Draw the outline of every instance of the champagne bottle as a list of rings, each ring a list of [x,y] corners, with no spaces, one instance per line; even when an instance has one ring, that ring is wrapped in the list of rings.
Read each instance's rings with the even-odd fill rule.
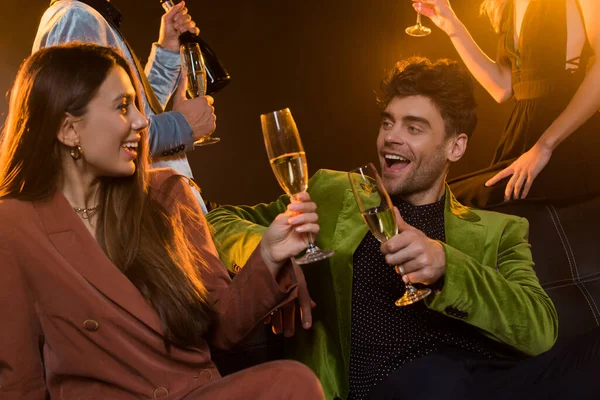
[[[181,44],[187,44],[196,43],[199,45],[206,68],[206,82],[207,80],[206,94],[211,95],[219,91],[230,82],[230,76],[229,74],[211,47],[202,39],[200,37],[189,32],[185,32],[179,36]],[[182,0],[160,0],[164,10],[167,11],[180,2]]]

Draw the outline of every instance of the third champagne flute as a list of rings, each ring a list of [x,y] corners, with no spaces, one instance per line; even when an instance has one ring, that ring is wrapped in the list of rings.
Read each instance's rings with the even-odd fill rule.
[[[405,31],[408,35],[416,37],[423,37],[428,35],[432,32],[430,28],[423,25],[421,21],[422,15],[418,10],[417,12],[417,20],[416,25],[406,28]],[[418,5],[422,7],[421,3],[417,3]]]
[[[352,190],[360,212],[369,229],[376,239],[383,243],[398,233],[398,227],[392,203],[388,194],[375,167],[371,163],[351,171],[348,174]],[[431,292],[430,288],[417,289],[409,282],[405,284],[406,288],[404,295],[395,302],[395,306],[405,306],[416,302],[428,296]]]
[[[306,157],[295,122],[289,109],[284,109],[261,115],[261,124],[267,153],[270,160],[271,166],[279,184],[290,197],[307,190],[308,184],[308,177]],[[295,260],[298,265],[307,264],[326,259],[335,253],[330,250],[321,250],[314,244],[312,235],[308,234],[309,243],[305,254]]]
[[[206,69],[201,51],[198,43],[188,41],[181,39],[181,61],[182,67],[187,76],[187,92],[189,97],[193,98],[205,96],[207,88],[207,80]],[[212,133],[202,137],[194,142],[195,147],[203,146],[218,143],[220,138],[211,136]]]

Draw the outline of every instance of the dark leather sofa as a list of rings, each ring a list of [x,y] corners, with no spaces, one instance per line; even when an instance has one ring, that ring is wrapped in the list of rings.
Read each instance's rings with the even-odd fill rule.
[[[526,217],[530,224],[529,242],[531,243],[535,270],[542,286],[554,302],[559,318],[559,336],[557,344],[570,340],[600,325],[600,197],[582,199],[576,202],[521,202],[509,203],[492,208],[491,210]]]

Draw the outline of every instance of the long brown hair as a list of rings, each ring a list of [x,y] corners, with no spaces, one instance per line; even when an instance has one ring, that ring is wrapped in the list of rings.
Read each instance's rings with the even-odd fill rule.
[[[135,174],[128,177],[103,177],[100,183],[100,209],[97,222],[96,235],[99,244],[110,259],[129,278],[160,316],[167,342],[192,346],[198,344],[214,316],[214,311],[208,299],[207,292],[199,277],[198,270],[204,262],[187,238],[180,223],[176,222],[178,213],[168,211],[164,202],[175,182],[172,178],[156,192],[148,185],[148,163],[147,132],[143,130],[138,149]],[[112,49],[90,44],[70,44],[43,49],[32,55],[21,66],[11,93],[8,114],[0,147],[0,198],[12,198],[27,201],[43,200],[55,194],[62,171],[62,145],[56,137],[67,112],[76,117],[83,116],[87,111],[87,107],[113,68],[120,67],[126,71],[134,86],[136,81],[128,64],[122,56]],[[202,218],[191,210],[186,210],[186,218]],[[140,93],[136,85],[138,109]]]
[[[498,33],[500,29],[500,25],[502,17],[503,12],[509,0],[484,0],[480,6],[480,10],[482,15],[487,15],[496,33]]]

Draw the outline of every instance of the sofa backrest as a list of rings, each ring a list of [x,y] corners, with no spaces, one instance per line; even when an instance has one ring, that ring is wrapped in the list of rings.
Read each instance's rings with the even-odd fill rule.
[[[492,208],[491,210],[520,216],[527,218],[530,224],[529,240],[532,246],[532,252],[536,272],[542,285],[556,306],[559,318],[559,334],[558,343],[563,343],[600,325],[600,196],[575,202],[519,202],[509,203]]]

